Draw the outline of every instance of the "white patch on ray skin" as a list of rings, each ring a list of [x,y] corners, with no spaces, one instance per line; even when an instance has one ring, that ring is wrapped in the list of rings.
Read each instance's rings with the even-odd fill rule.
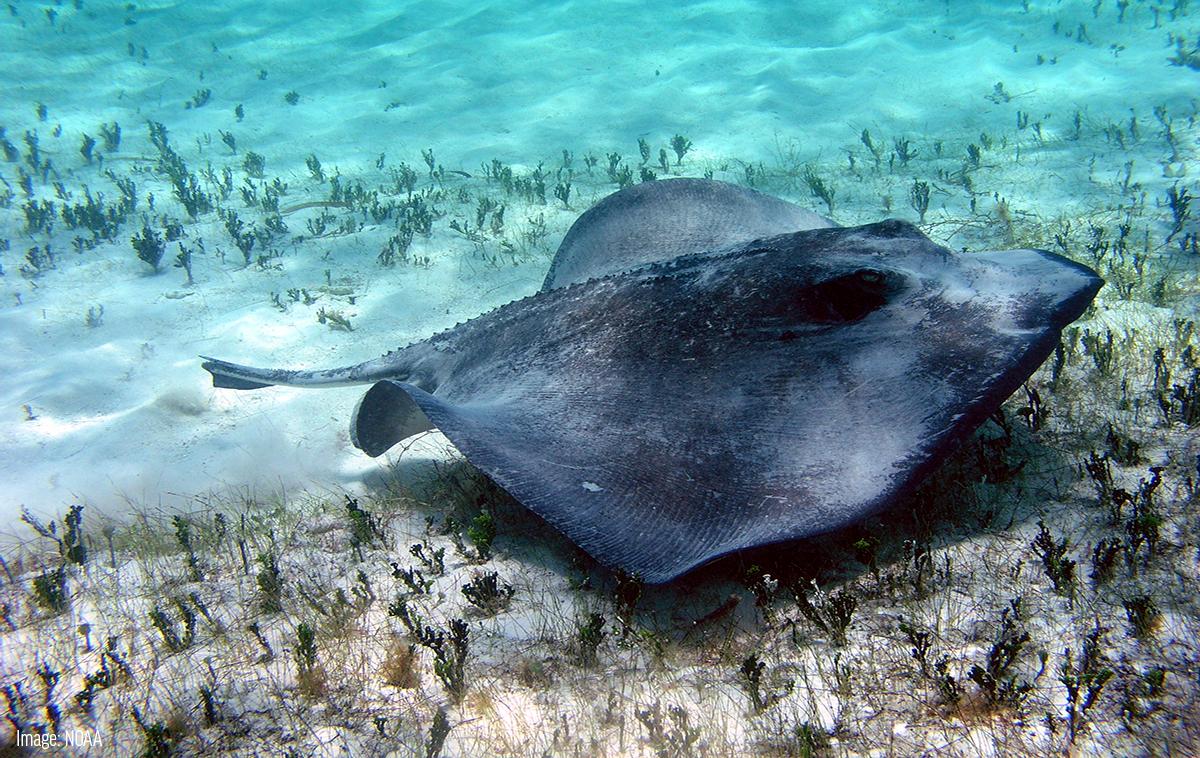
[[[945,276],[938,280],[937,297],[949,306],[962,306],[979,296],[979,290],[974,281],[969,281],[961,276]]]
[[[581,487],[585,490],[592,493],[600,492],[606,489],[593,482],[589,481],[581,481]]]
[[[972,267],[973,284],[977,290],[989,293],[1002,304],[997,310],[1006,318],[995,320],[994,327],[997,331],[1018,332],[1027,331],[1028,327],[1019,325],[1016,321],[1031,305],[1041,300],[1044,304],[1040,310],[1052,310],[1064,302],[1064,296],[1075,292],[1087,280],[1083,273],[1048,258],[1039,251],[1027,249],[1012,249],[974,254],[964,257],[965,261],[989,264]]]
[[[917,368],[916,356],[899,354],[893,344],[879,343],[854,355],[844,374],[856,383],[848,391],[831,375],[819,403],[811,405],[820,409],[819,413],[805,416],[803,423],[795,426],[795,444],[788,448],[788,455],[776,463],[781,470],[838,472],[836,477],[806,477],[805,486],[813,501],[851,505],[865,502],[877,495],[896,474],[902,461],[929,436],[927,409],[938,406],[945,390],[931,385],[926,393],[896,392],[887,404],[878,403],[877,385],[909,386],[908,379]],[[797,507],[811,507],[806,503],[795,503]],[[814,513],[814,520],[822,519],[824,515]]]

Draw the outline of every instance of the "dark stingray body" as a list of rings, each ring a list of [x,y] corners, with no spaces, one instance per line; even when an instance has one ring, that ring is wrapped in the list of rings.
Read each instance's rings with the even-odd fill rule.
[[[710,252],[758,238],[805,230],[835,226],[831,221],[797,205],[743,187],[710,180],[683,178],[644,182],[609,195],[579,217],[562,240],[542,287],[543,291],[634,268],[647,263],[668,260],[683,255]]]
[[[809,536],[844,526],[892,503],[921,479],[1030,375],[1054,348],[1062,328],[1080,315],[1102,284],[1091,270],[1048,252],[1021,250],[962,255],[935,245],[909,224],[893,221],[856,228],[815,229],[746,242],[720,252],[689,255],[538,293],[367,364],[320,373],[282,372],[208,361],[217,386],[250,387],[274,383],[321,384],[379,380],[360,401],[351,427],[356,445],[375,456],[406,436],[431,426],[440,429],[476,467],[602,562],[652,582],[663,582],[730,551]]]

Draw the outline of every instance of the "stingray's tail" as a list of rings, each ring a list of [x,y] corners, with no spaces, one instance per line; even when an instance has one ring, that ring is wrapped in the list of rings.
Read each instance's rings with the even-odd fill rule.
[[[202,367],[212,374],[214,387],[242,390],[257,389],[277,385],[299,387],[326,387],[347,386],[374,382],[384,378],[409,379],[411,362],[418,346],[414,346],[356,365],[320,370],[298,370],[255,368],[202,356]]]
[[[375,380],[372,375],[363,371],[369,364],[317,371],[254,368],[201,356],[205,362],[201,366],[211,373],[214,387],[242,390],[256,389],[278,385],[301,387],[320,387],[353,385]]]
[[[212,374],[213,387],[244,390],[257,389],[272,386],[279,383],[277,375],[281,372],[244,366],[202,356],[204,360],[202,367]]]

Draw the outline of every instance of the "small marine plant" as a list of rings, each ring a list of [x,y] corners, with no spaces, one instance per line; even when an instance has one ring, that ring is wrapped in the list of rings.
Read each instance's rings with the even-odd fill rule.
[[[933,654],[933,634],[929,631],[918,628],[915,624],[902,620],[898,625],[910,647],[910,655],[917,662],[921,676],[935,686],[939,699],[943,704],[952,705],[958,702],[962,695],[961,683],[950,673],[950,658],[946,654],[935,658]]]
[[[264,177],[265,162],[265,158],[260,154],[251,151],[246,153],[243,160],[243,170],[251,177],[260,179]]]
[[[497,532],[494,518],[489,510],[485,509],[475,516],[467,530],[467,536],[475,549],[477,561],[486,562],[490,557],[492,545]]]
[[[96,140],[86,133],[82,135],[80,153],[88,164],[93,163],[93,152],[96,145]]]
[[[42,167],[38,133],[34,131],[27,130],[24,135],[24,141],[27,148],[26,159],[26,163],[35,174],[40,172]]]
[[[838,647],[846,646],[847,640],[846,634],[857,606],[857,600],[849,587],[842,588],[832,593],[826,593],[813,582],[811,592],[805,585],[798,583],[792,588],[795,596],[798,609],[807,620],[828,636],[831,644]]]
[[[897,137],[893,139],[893,160],[899,160],[902,166],[906,166],[919,152],[911,146],[911,142],[906,138]]]
[[[27,509],[23,508],[21,520],[42,537],[54,542],[62,559],[65,564],[83,565],[87,559],[88,552],[83,540],[82,523],[84,506],[76,504],[70,507],[63,519],[63,534],[59,536],[57,523],[52,520],[45,525]]]
[[[212,93],[211,89],[203,88],[196,91],[190,100],[185,103],[185,109],[201,108],[208,103],[211,97]]]
[[[739,669],[744,687],[751,701],[752,709],[755,714],[761,713],[785,697],[791,692],[793,685],[790,681],[776,691],[766,691],[767,684],[764,680],[766,665],[756,653],[752,653],[744,659]]]
[[[390,643],[380,672],[383,682],[387,685],[403,689],[410,689],[416,687],[420,680],[416,665],[416,645],[405,641],[402,636],[396,635]]]
[[[153,627],[159,631],[168,650],[173,653],[180,652],[188,648],[194,643],[195,635],[196,612],[179,599],[174,599],[173,603],[180,612],[184,625],[183,635],[179,634],[176,621],[156,604],[148,614]]]
[[[1034,686],[1027,681],[1019,680],[1014,668],[1022,651],[1030,641],[1030,636],[1020,625],[1020,598],[1015,598],[1002,612],[983,666],[974,665],[968,675],[979,687],[989,704],[996,707],[1020,705]]]
[[[594,667],[598,661],[598,648],[606,635],[605,628],[605,619],[601,613],[591,613],[584,619],[576,620],[576,639],[579,664],[586,668]]]
[[[981,148],[977,145],[972,143],[967,146],[967,157],[965,169],[977,169],[981,167]]]
[[[440,575],[444,573],[445,569],[444,563],[445,547],[440,547],[435,549],[430,547],[423,543],[417,543],[410,546],[410,553],[420,561],[429,571],[435,575]]]
[[[92,702],[97,692],[109,688],[121,680],[132,678],[132,671],[123,656],[117,652],[118,637],[110,636],[104,648],[100,652],[99,668],[84,677],[83,687],[73,697],[76,704],[87,714],[92,715]]]
[[[763,571],[761,567],[756,564],[751,564],[742,574],[740,581],[755,596],[755,605],[761,613],[765,622],[773,623],[775,616],[775,605],[780,583],[775,577]],[[731,611],[736,605],[739,599],[736,595],[731,597],[722,608]]]
[[[350,543],[361,560],[362,556],[362,546],[369,546],[378,541],[382,542],[384,538],[382,527],[377,517],[360,507],[357,499],[346,495],[345,500],[345,506],[349,524]]]
[[[1120,556],[1124,546],[1120,540],[1115,538],[1103,538],[1094,545],[1092,553],[1092,569],[1090,576],[1094,587],[1098,587],[1108,582],[1114,577],[1117,566],[1117,560]]]
[[[632,628],[637,605],[642,597],[645,587],[644,581],[636,574],[629,574],[619,570],[616,574],[617,581],[613,596],[617,617],[621,624],[623,633],[627,633]]]
[[[296,629],[296,643],[293,653],[293,657],[297,667],[297,688],[302,695],[311,698],[319,697],[325,693],[327,676],[324,668],[318,659],[318,651],[315,631],[309,624],[301,622]]]
[[[256,622],[247,625],[247,629],[252,635],[263,652],[255,661],[259,664],[264,664],[273,660],[275,656],[274,651],[263,633],[260,625]]]
[[[1120,489],[1114,491],[1113,497],[1118,506],[1129,505],[1129,515],[1125,522],[1126,540],[1126,557],[1132,563],[1138,557],[1142,547],[1146,548],[1143,559],[1146,563],[1157,553],[1160,536],[1160,529],[1164,521],[1155,499],[1155,494],[1162,482],[1161,475],[1164,469],[1160,466],[1151,466],[1149,470],[1151,475],[1149,479],[1140,479],[1137,491],[1132,494]]]
[[[200,568],[199,563],[192,540],[191,523],[183,517],[177,515],[172,517],[173,524],[177,541],[185,553],[189,580],[193,582],[201,581],[203,577]]]
[[[442,748],[451,728],[445,707],[439,707],[435,714],[425,746],[425,758],[440,758]]]
[[[107,123],[99,125],[99,130],[104,143],[104,150],[109,153],[116,152],[119,148],[121,140],[121,128],[118,122],[112,122],[111,124]]]
[[[810,165],[805,167],[802,176],[812,195],[825,203],[829,214],[832,215],[835,195],[835,190],[827,181],[817,174],[815,168]]]
[[[140,235],[136,234],[131,237],[131,243],[138,258],[152,267],[155,272],[159,272],[159,266],[165,252],[165,243],[160,235],[146,223]]]
[[[881,147],[876,144],[868,129],[863,129],[860,135],[860,140],[872,156],[875,167],[878,171],[881,165],[883,152]]]
[[[641,158],[641,165],[645,165],[649,161],[651,153],[651,148],[648,142],[643,138],[638,138],[639,153]]]
[[[673,136],[670,144],[677,157],[676,166],[680,166],[684,156],[692,149],[692,141],[679,133]]]
[[[485,615],[494,615],[507,607],[515,591],[511,584],[499,584],[497,571],[484,574],[476,574],[471,581],[461,587],[461,591],[468,601],[477,608]]]
[[[452,619],[445,632],[434,629],[413,608],[403,596],[388,606],[388,614],[400,620],[408,632],[418,643],[432,652],[435,656],[434,671],[454,702],[460,701],[466,690],[465,666],[469,648],[469,626],[461,619]]]
[[[56,615],[66,610],[68,606],[68,598],[66,586],[66,571],[64,566],[60,566],[54,569],[46,571],[34,577],[32,581],[33,598],[36,604],[51,613]]]
[[[256,560],[259,566],[259,570],[256,576],[256,584],[258,588],[258,600],[259,606],[263,612],[271,614],[281,612],[284,586],[284,581],[276,557],[273,552],[266,552],[258,554]]]
[[[1038,521],[1039,531],[1031,545],[1041,560],[1046,574],[1052,581],[1055,592],[1073,601],[1075,586],[1075,572],[1076,562],[1068,557],[1069,545],[1067,538],[1056,540],[1050,532],[1043,521]]]
[[[310,154],[306,159],[306,164],[314,181],[322,184],[326,181],[326,177],[320,161],[315,154]]]
[[[696,749],[702,735],[701,727],[691,725],[689,712],[683,705],[672,705],[664,710],[657,699],[652,705],[634,710],[636,717],[646,730],[647,734],[646,740],[655,756],[678,758],[700,754]]]
[[[398,563],[394,562],[391,564],[393,569],[392,574],[393,578],[401,580],[411,594],[427,594],[432,586],[432,581],[426,579],[420,570],[414,567],[401,568]]]
[[[38,202],[30,200],[22,207],[26,220],[26,231],[31,233],[42,232],[49,235],[53,228],[56,215],[56,207],[53,202],[45,200]],[[26,194],[33,194],[31,190]]]
[[[165,758],[173,754],[172,745],[175,735],[165,722],[159,721],[150,722],[143,716],[137,706],[133,706],[132,715],[137,726],[142,734],[144,746],[141,755],[150,758]]]
[[[1139,595],[1126,600],[1123,603],[1129,623],[1133,631],[1134,636],[1144,640],[1153,637],[1161,623],[1162,613],[1149,595]]]
[[[919,213],[919,223],[924,224],[927,211],[928,211],[930,198],[929,184],[915,179],[909,194],[911,206]]]
[[[1066,718],[1068,741],[1073,744],[1080,733],[1086,728],[1088,711],[1095,705],[1105,685],[1113,676],[1113,670],[1107,667],[1102,647],[1104,630],[1098,626],[1086,635],[1077,663],[1070,648],[1063,649],[1064,659],[1059,668],[1059,680],[1067,691],[1067,705]]]
[[[204,725],[210,727],[215,725],[223,720],[221,709],[221,703],[218,699],[215,688],[205,685],[201,685],[197,688],[200,699]]]
[[[194,281],[192,267],[192,250],[179,243],[179,252],[175,257],[174,267],[184,269],[186,276],[185,286],[190,287],[194,285]]]
[[[321,307],[316,314],[317,321],[336,331],[344,331],[349,332],[354,330],[349,318],[340,311]]]
[[[1183,230],[1184,225],[1191,219],[1191,203],[1192,197],[1186,187],[1180,189],[1179,185],[1174,185],[1167,190],[1167,201],[1172,212],[1173,220],[1172,228],[1166,239],[1167,243]]]
[[[152,121],[148,123],[149,139],[159,153],[159,159],[156,168],[167,176],[171,183],[176,197],[185,208],[189,216],[193,219],[212,210],[213,204],[212,198],[200,189],[200,183],[196,176],[188,171],[186,164],[170,145],[166,127],[160,123]]]
[[[610,181],[616,182],[618,168],[624,158],[617,152],[607,153],[607,175]]]
[[[563,204],[564,209],[570,209],[569,200],[571,192],[571,184],[568,180],[557,184],[554,190],[555,197],[560,200]]]

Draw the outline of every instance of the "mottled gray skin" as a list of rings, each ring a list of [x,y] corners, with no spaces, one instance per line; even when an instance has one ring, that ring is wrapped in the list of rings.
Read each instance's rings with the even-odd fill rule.
[[[936,245],[907,223],[892,221],[856,228],[811,230],[756,240],[720,253],[687,256],[533,295],[367,364],[328,372],[279,372],[208,361],[216,386],[301,385],[377,381],[356,408],[352,431],[356,445],[375,456],[411,433],[437,426],[480,470],[599,560],[650,582],[664,582],[727,552],[828,532],[887,506],[915,485],[1035,370],[1057,343],[1061,329],[1080,315],[1102,284],[1093,271],[1050,253],[1028,249],[963,256]]]
[[[683,255],[710,252],[758,238],[804,230],[835,227],[831,221],[797,205],[746,188],[712,180],[683,178],[644,182],[609,195],[579,217],[563,239],[542,286],[543,291],[627,270],[648,263],[667,260]]]

